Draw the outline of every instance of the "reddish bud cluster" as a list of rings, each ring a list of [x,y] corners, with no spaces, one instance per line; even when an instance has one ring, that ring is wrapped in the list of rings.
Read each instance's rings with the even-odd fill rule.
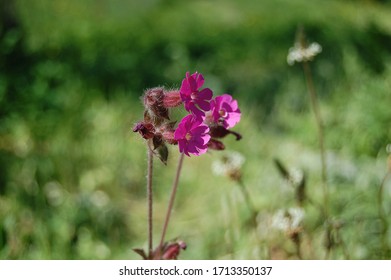
[[[149,254],[145,254],[147,253],[142,249],[133,249],[136,253],[140,255],[144,260],[176,260],[182,250],[186,250],[187,246],[185,242],[181,240],[175,240],[173,241],[165,242],[162,247],[159,246]]]

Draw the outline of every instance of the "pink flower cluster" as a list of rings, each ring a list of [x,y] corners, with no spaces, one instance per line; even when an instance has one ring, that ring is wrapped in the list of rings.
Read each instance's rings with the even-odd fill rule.
[[[225,148],[223,143],[216,138],[222,138],[229,134],[234,134],[239,141],[241,135],[230,130],[240,121],[241,113],[236,100],[229,94],[225,94],[218,96],[213,99],[213,91],[209,88],[202,88],[204,84],[204,78],[202,74],[196,72],[192,74],[187,73],[183,81],[179,90],[174,90],[166,91],[162,88],[156,88],[147,91],[144,96],[144,104],[146,109],[144,115],[144,121],[136,124],[133,131],[138,132],[146,139],[153,139],[154,148],[165,142],[172,144],[178,144],[180,152],[190,156],[190,154],[198,156],[205,153],[209,149],[214,149],[221,150]],[[176,107],[182,104],[189,114],[183,118],[175,130],[173,123],[166,123],[169,119],[168,112],[168,108]]]

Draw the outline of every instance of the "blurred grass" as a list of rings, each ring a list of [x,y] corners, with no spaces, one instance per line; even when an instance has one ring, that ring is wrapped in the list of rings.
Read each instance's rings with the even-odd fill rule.
[[[297,24],[303,24],[310,40],[321,44],[324,50],[311,65],[321,100],[321,111],[325,120],[332,218],[344,223],[340,233],[351,259],[390,259],[390,252],[382,247],[376,201],[379,184],[386,172],[386,145],[391,142],[390,84],[391,24],[391,5],[386,1],[230,1],[64,1],[3,1],[1,3],[0,41],[0,259],[137,259],[131,248],[146,246],[146,207],[145,197],[146,153],[142,138],[130,132],[132,125],[143,116],[139,97],[146,88],[160,85],[178,87],[186,71],[204,73],[206,84],[217,93],[228,92],[239,100],[244,117],[236,129],[244,137],[239,143],[227,137],[226,148],[242,153],[246,159],[243,169],[243,178],[259,211],[257,232],[248,223],[250,215],[237,185],[227,178],[214,176],[210,165],[221,155],[215,151],[201,157],[186,158],[175,208],[168,233],[169,238],[179,237],[188,243],[188,249],[181,254],[181,259],[218,259],[295,258],[293,245],[288,238],[271,227],[271,219],[278,209],[295,206],[294,192],[280,177],[272,161],[279,157],[289,168],[302,168],[307,176],[307,194],[317,203],[322,203],[320,164],[315,124],[308,103],[303,75],[299,65],[288,67],[285,57],[294,40]],[[324,227],[318,208],[306,203],[302,249],[305,259],[324,258]],[[155,239],[157,243],[176,163],[177,147],[170,147],[170,158],[167,168],[156,161],[155,179]],[[332,252],[331,258],[342,259],[347,257],[339,243]],[[386,211],[390,211],[390,184],[385,191]]]

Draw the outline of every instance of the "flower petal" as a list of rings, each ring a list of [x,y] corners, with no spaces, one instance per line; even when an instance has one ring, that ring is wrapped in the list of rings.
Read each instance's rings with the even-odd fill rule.
[[[202,100],[198,100],[197,103],[200,108],[204,111],[209,111],[210,109],[210,103],[208,101]]]
[[[197,90],[202,87],[204,83],[204,79],[203,75],[197,72],[196,72],[192,75],[194,75],[194,78],[196,82]]]
[[[205,88],[203,89],[198,93],[197,97],[199,97],[196,99],[211,100],[213,96],[213,93],[211,89],[209,88]]]

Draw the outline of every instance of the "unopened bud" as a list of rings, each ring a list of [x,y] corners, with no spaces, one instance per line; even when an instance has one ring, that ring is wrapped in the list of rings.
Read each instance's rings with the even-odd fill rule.
[[[220,141],[212,138],[212,139],[209,140],[208,144],[207,144],[209,149],[218,150],[223,150],[225,149],[225,145]]]
[[[236,140],[239,140],[243,137],[238,133],[227,129],[222,126],[218,125],[220,126],[214,126],[210,127],[210,133],[211,137],[216,138],[222,138],[228,135],[229,134],[233,134],[236,138]]]
[[[144,105],[146,110],[146,114],[147,114],[153,119],[157,118],[160,119],[169,119],[168,113],[168,109],[164,106],[163,102],[164,96],[164,89],[159,87],[155,88],[153,88],[146,91],[144,97]]]
[[[165,93],[163,99],[163,103],[164,107],[169,108],[177,107],[178,106],[182,104],[182,99],[181,99],[179,90],[173,90]]]
[[[144,122],[140,122],[136,124],[133,129],[133,132],[139,132],[141,136],[145,139],[150,139],[154,137],[155,135],[155,130],[154,126],[150,123]]]
[[[181,241],[179,241],[174,243],[166,245],[166,247],[164,250],[162,257],[163,260],[176,260],[181,250],[185,250],[187,246],[185,242]]]
[[[167,130],[163,132],[162,131],[162,136],[165,141],[169,144],[170,144],[174,145],[178,143],[177,139],[176,141],[174,137],[174,132],[176,131],[172,130]]]

